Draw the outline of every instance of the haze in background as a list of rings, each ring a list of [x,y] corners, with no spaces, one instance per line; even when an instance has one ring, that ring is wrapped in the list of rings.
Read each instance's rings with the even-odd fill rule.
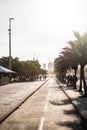
[[[4,56],[8,56],[9,48],[8,34],[9,22],[9,18],[11,17],[15,18],[12,22],[12,57],[19,57],[20,60],[30,60],[34,58],[39,60],[41,64],[46,63],[50,62],[49,61],[53,62],[54,60],[58,55],[62,47],[66,46],[68,41],[72,40],[74,39],[73,30],[80,31],[78,32],[83,33],[86,31],[87,27],[87,13],[86,15],[87,10],[86,6],[87,4],[87,0],[0,0],[0,57]]]

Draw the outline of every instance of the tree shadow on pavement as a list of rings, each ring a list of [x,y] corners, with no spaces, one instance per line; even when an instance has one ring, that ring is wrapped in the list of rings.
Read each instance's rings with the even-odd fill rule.
[[[49,88],[54,89],[58,91],[62,91],[60,87],[58,86],[60,85],[54,85]],[[64,87],[65,90],[70,89],[68,87]]]
[[[71,121],[63,121],[63,122],[58,122],[58,123],[56,123],[56,125],[64,126],[67,127],[67,130],[68,128],[71,128],[70,130],[72,129],[72,130],[87,130],[82,126],[83,124],[80,122],[79,121],[73,121],[72,123]],[[66,128],[65,129],[66,129]]]
[[[76,115],[77,113],[78,112],[74,109],[70,110],[64,110],[64,114]]]
[[[53,105],[67,105],[71,103],[69,99],[61,100],[55,99],[51,100],[53,99],[49,100],[49,102]]]

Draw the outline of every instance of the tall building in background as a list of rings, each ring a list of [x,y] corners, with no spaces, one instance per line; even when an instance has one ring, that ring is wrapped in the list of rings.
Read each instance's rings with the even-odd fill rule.
[[[46,63],[43,64],[43,69],[46,69]]]
[[[49,62],[48,65],[48,74],[49,76],[53,76],[54,70],[54,66],[52,62]]]
[[[48,64],[48,71],[53,71],[53,64],[54,63],[50,62]]]

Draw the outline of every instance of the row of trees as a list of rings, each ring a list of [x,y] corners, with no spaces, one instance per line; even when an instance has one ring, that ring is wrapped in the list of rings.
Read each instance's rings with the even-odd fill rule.
[[[75,70],[75,75],[77,74],[78,64],[80,67],[80,82],[79,91],[82,91],[82,83],[83,81],[84,93],[86,97],[87,95],[87,89],[85,77],[84,73],[84,69],[87,63],[87,33],[85,33],[82,35],[81,36],[78,32],[74,32],[74,34],[76,38],[76,40],[67,42],[69,43],[69,47],[67,47],[63,48],[61,53],[60,53],[59,57],[55,59],[54,63],[55,71],[59,79],[59,76],[63,81],[66,76],[67,70],[70,70],[71,68]]]
[[[11,56],[11,66],[12,70],[16,72],[17,73],[12,76],[14,80],[21,81],[31,81],[35,80],[38,76],[38,75],[42,74],[40,75],[46,75],[47,74],[46,70],[42,69],[40,63],[39,64],[38,60],[23,61],[19,61],[19,58],[15,57],[17,58],[12,58]],[[9,61],[9,57],[4,57],[0,58],[0,65],[5,66],[3,67],[9,68],[9,64],[8,66]]]

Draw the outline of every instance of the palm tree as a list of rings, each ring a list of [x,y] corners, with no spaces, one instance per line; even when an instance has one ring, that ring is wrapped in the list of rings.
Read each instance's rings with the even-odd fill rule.
[[[72,45],[70,49],[69,47],[63,48],[63,50],[61,54],[63,54],[63,56],[67,62],[68,66],[69,66],[73,69],[75,70],[75,77],[76,75],[76,74],[78,66],[78,56],[75,50],[72,46],[74,45],[70,43],[72,42],[71,41],[68,43]]]
[[[87,96],[87,89],[85,79],[84,72],[84,68],[87,63],[87,33],[83,34],[85,35],[80,36],[78,32],[74,32],[74,34],[77,40],[74,41],[74,46],[77,52],[79,59],[79,63],[81,67],[80,74],[80,86],[79,91],[83,90],[82,89],[82,82],[83,80],[84,88],[85,96]]]
[[[78,58],[76,53],[72,48],[66,47],[64,49],[63,47],[61,54],[60,52],[59,58],[56,59],[54,63],[55,71],[56,69],[59,73],[60,74],[59,77],[65,77],[62,75],[66,75],[67,69],[71,68],[75,70],[75,76],[76,74],[78,63]],[[76,89],[76,84],[75,87]]]
[[[57,77],[58,78],[63,81],[64,81],[65,77],[66,77],[66,73],[68,66],[66,60],[61,56],[59,56],[59,57],[55,59],[54,63],[54,67]]]
[[[73,49],[73,43],[70,41],[69,43],[71,46],[71,48],[68,47],[64,48],[63,49],[62,53],[61,53],[66,61],[68,66],[68,68],[70,68],[74,69],[75,73],[75,78],[76,76],[76,75],[78,67],[78,56],[74,48]],[[74,90],[76,87],[76,83],[75,81]],[[71,43],[72,43],[72,44],[71,44]]]

